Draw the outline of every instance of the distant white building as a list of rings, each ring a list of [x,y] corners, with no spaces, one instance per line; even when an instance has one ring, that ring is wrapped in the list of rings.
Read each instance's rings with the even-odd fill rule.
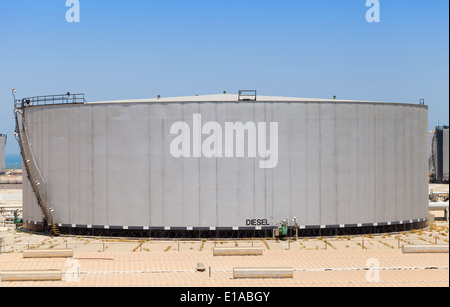
[[[5,152],[6,142],[7,136],[3,134],[0,134],[0,174],[6,172]]]

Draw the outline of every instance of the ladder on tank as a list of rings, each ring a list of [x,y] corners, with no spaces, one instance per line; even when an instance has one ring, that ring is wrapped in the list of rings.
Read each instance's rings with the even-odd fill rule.
[[[22,112],[19,111],[19,108],[15,108],[14,112],[15,114],[16,127],[15,134],[16,139],[19,144],[23,161],[27,174],[27,176],[31,184],[32,188],[37,200],[38,204],[42,211],[44,215],[44,223],[45,229],[54,235],[59,237],[60,232],[55,223],[52,215],[47,203],[46,199],[43,194],[40,188],[41,182],[37,179],[34,171],[32,163],[35,163],[32,154],[31,148],[29,144],[25,124],[25,117],[24,113],[25,111],[22,107]],[[21,119],[22,129],[20,128],[19,121],[19,114],[21,115]],[[37,169],[36,164],[34,168]],[[24,133],[25,139],[23,136]]]

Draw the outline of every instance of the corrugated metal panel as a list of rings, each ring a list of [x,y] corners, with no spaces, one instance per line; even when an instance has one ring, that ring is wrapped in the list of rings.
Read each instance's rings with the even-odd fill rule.
[[[429,173],[431,174],[435,174],[436,172],[436,149],[436,143],[435,130],[429,130],[428,133],[428,137],[429,153],[428,151],[429,159]]]
[[[443,180],[448,182],[449,180],[449,129],[444,129],[443,132]]]
[[[6,170],[6,161],[5,152],[6,144],[6,140],[5,136],[1,135],[0,136],[0,173],[4,173]]]
[[[55,208],[54,217],[57,223],[89,225],[173,227],[245,227],[247,219],[267,219],[270,225],[275,225],[283,219],[297,217],[300,225],[332,225],[378,223],[411,220],[428,217],[428,163],[427,109],[422,106],[360,103],[289,102],[221,103],[211,102],[153,103],[127,103],[52,106],[27,108],[27,125],[32,137],[33,152],[47,182],[48,202]],[[216,122],[224,129],[226,122],[278,123],[278,166],[267,169],[260,168],[260,157],[226,158],[174,158],[170,152],[171,143],[176,136],[169,133],[174,122],[184,121],[193,131],[194,114],[201,114],[201,123]],[[42,219],[31,191],[25,183],[24,219],[32,221]],[[223,133],[222,144],[226,137]]]

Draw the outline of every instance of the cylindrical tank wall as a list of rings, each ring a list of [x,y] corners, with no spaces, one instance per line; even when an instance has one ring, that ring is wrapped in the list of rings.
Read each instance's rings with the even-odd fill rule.
[[[6,156],[5,158],[6,139],[5,135],[1,134],[0,135],[0,173],[5,173],[6,169]]]
[[[199,103],[132,103],[38,106],[25,109],[27,130],[35,160],[45,179],[46,192],[49,205],[54,208],[53,217],[58,224],[106,227],[166,227],[193,228],[247,227],[249,220],[260,220],[272,227],[284,219],[296,217],[300,226],[319,227],[387,223],[428,219],[428,112],[425,106],[403,104],[299,102]],[[195,144],[195,115],[201,115],[202,126],[211,121],[224,128],[227,123],[278,123],[278,163],[275,168],[260,168],[261,157],[205,157],[175,158],[169,150],[176,136],[170,133],[173,123],[184,122],[191,130],[191,153]],[[24,219],[30,223],[43,221],[30,185],[24,178]],[[203,142],[209,135],[202,135]]]
[[[429,154],[429,172],[432,177],[435,173],[436,175],[436,147],[437,149],[436,142],[436,135],[435,130],[429,130],[428,135],[428,139],[429,151],[428,156]]]
[[[449,129],[444,129],[443,132],[442,152],[443,153],[442,157],[443,161],[442,168],[443,168],[442,175],[442,180],[445,182],[449,182],[449,162],[450,158],[449,153]]]
[[[429,171],[432,176],[432,182],[443,183],[449,183],[449,128],[444,128],[438,127],[434,130],[429,131]]]

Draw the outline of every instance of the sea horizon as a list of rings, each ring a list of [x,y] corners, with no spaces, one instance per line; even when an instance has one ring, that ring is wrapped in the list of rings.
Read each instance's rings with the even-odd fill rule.
[[[22,158],[20,154],[5,154],[6,169],[21,169],[22,167]]]

